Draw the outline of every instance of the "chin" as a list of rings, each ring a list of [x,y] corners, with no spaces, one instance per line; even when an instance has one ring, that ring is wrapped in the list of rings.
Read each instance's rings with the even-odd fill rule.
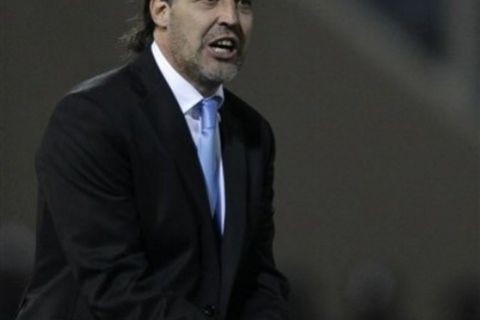
[[[228,66],[223,66],[219,68],[215,68],[214,70],[209,70],[203,73],[204,78],[205,78],[212,82],[219,83],[223,83],[228,82],[234,79],[237,74],[240,68],[236,65],[230,65]]]

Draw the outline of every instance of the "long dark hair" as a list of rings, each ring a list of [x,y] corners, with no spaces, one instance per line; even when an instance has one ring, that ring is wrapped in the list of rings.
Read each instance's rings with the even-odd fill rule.
[[[144,49],[148,47],[153,40],[153,33],[155,25],[150,15],[150,11],[149,7],[150,3],[150,0],[144,0],[143,7],[141,14],[137,14],[133,19],[134,25],[128,32],[124,34],[121,38],[122,44],[123,42],[130,53],[135,54],[141,53]],[[164,1],[169,2],[172,0],[161,0]]]

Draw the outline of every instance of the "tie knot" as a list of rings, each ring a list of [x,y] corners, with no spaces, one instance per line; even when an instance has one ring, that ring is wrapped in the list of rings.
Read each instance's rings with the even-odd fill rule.
[[[214,128],[217,124],[217,114],[219,106],[220,100],[220,98],[216,96],[208,98],[202,100],[201,102],[202,122],[201,120],[202,125],[202,129],[207,129]]]

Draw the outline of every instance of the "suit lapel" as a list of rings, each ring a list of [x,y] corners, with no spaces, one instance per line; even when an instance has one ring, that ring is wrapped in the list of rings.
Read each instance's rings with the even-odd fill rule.
[[[143,105],[144,111],[151,122],[161,142],[173,157],[187,189],[193,200],[194,204],[202,216],[210,221],[211,218],[206,188],[204,181],[202,172],[193,140],[184,116],[171,90],[163,77],[156,64],[150,50],[145,50],[132,65],[133,72],[140,78],[140,82],[144,85],[144,91],[145,99]],[[214,241],[214,228],[212,224],[208,223],[211,229],[212,237],[212,241]]]
[[[242,130],[232,111],[232,106],[228,104],[228,94],[226,100],[227,104],[220,109],[221,115],[221,121],[222,153],[224,170],[226,210],[226,216],[225,229],[222,241],[221,249],[222,265],[222,299],[227,299],[230,294],[237,269],[241,253],[243,248],[246,224],[246,203],[247,171],[245,145]],[[224,300],[221,305],[225,307],[229,300]]]

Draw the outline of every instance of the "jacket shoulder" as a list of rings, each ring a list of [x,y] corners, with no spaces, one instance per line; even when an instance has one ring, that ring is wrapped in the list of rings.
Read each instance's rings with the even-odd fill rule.
[[[74,96],[83,96],[99,103],[107,102],[111,105],[111,102],[127,100],[129,98],[138,96],[139,87],[134,84],[139,82],[133,80],[134,75],[131,71],[129,65],[125,65],[98,75],[79,83],[70,90],[65,97]]]
[[[73,87],[56,105],[51,116],[50,121],[55,119],[64,121],[67,116],[74,122],[98,120],[103,119],[102,121],[112,126],[123,126],[126,122],[135,108],[140,102],[143,96],[142,90],[139,86],[140,81],[135,80],[135,73],[131,71],[130,65],[126,65],[98,75],[82,82]]]
[[[229,90],[225,90],[226,99],[232,107],[234,111],[237,115],[249,118],[256,121],[267,122],[265,118],[253,107],[235,94]]]
[[[265,134],[273,138],[273,131],[270,124],[261,113],[256,110],[255,108],[227,89],[225,92],[225,96],[232,114],[238,119],[247,135],[251,138],[255,139],[255,137],[264,136]]]

